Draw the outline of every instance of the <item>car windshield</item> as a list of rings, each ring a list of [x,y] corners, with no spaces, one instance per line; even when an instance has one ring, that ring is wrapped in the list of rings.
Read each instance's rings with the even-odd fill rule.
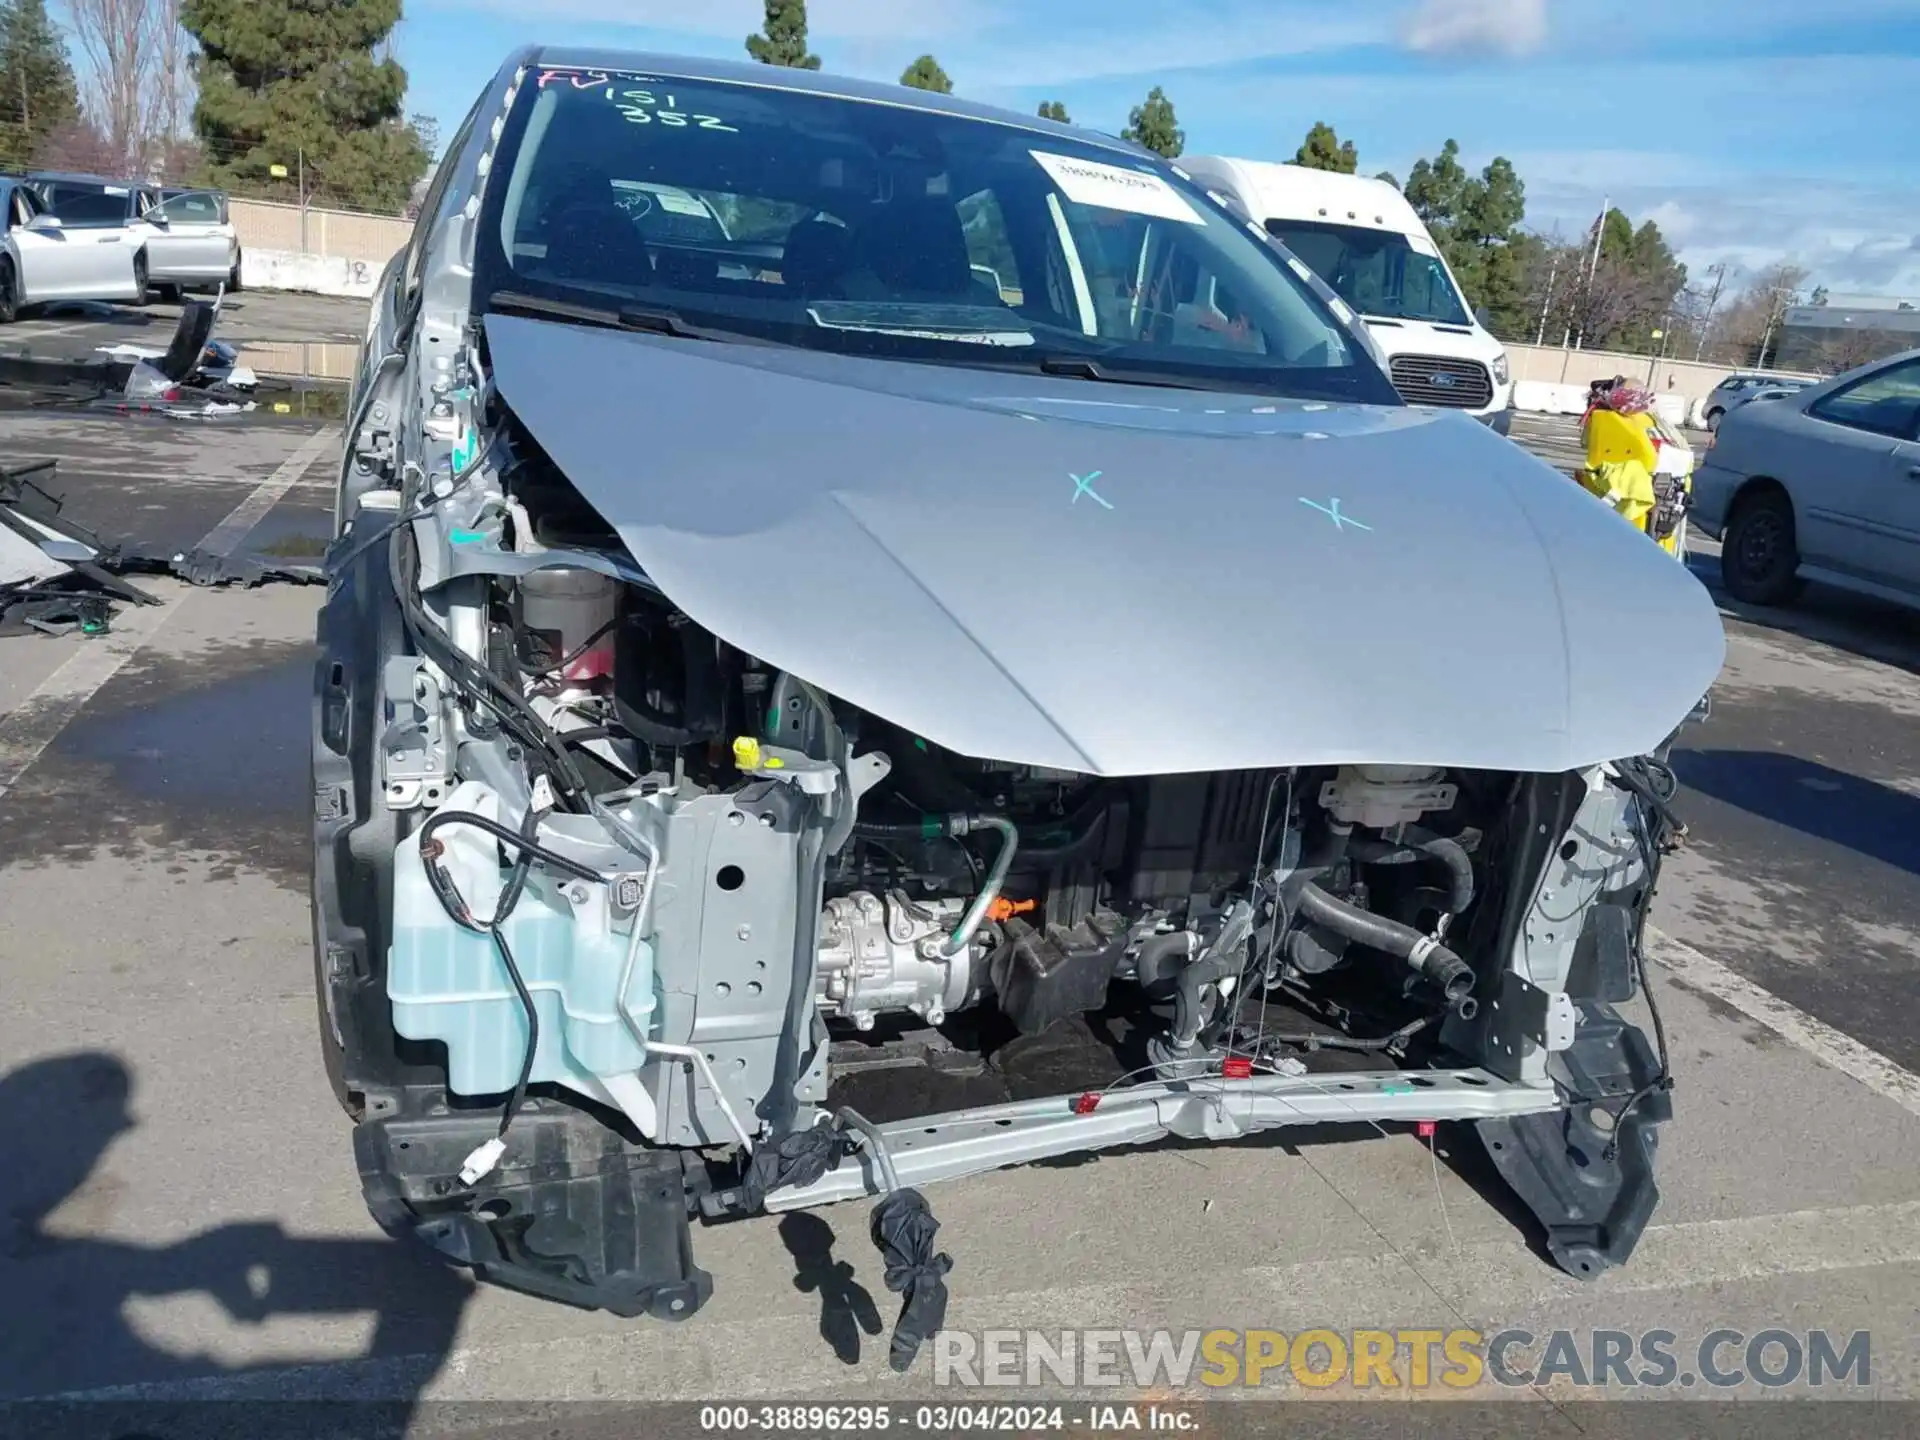
[[[1350,305],[1364,315],[1464,326],[1472,322],[1440,258],[1415,250],[1406,237],[1396,232],[1315,221],[1268,219],[1266,229],[1314,271]]]
[[[129,217],[130,195],[126,188],[58,182],[43,186],[47,209],[65,223],[73,225],[101,225],[122,223]]]
[[[610,309],[664,310],[690,327],[829,351],[997,368],[1046,368],[1063,357],[1091,378],[1232,388],[1285,395],[1398,404],[1397,394],[1327,305],[1269,249],[1161,163],[1016,125],[888,103],[662,74],[562,68],[539,72],[509,115],[481,219],[476,266],[477,310],[501,292]]]

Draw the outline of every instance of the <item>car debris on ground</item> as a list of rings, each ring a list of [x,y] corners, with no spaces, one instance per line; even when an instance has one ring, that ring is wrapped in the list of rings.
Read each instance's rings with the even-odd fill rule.
[[[240,364],[234,346],[211,338],[219,307],[219,296],[213,301],[187,300],[170,343],[163,349],[122,343],[95,348],[101,359],[39,356],[26,352],[0,356],[0,386],[31,390],[42,404],[71,404],[123,413],[157,414],[176,420],[210,420],[247,414],[256,408],[260,379],[251,368]]]
[[[158,598],[124,577],[168,574],[197,586],[319,583],[325,577],[320,567],[196,549],[185,551],[133,543],[108,544],[65,514],[55,481],[56,460],[48,459],[0,470],[0,634],[107,635],[117,604],[158,605]],[[0,357],[0,387],[28,388],[39,403],[104,405],[121,412],[159,413],[174,418],[208,419],[252,411],[257,378],[230,345],[211,339],[219,304],[189,300],[165,350],[123,345],[99,348],[104,360],[66,360],[26,356]]]

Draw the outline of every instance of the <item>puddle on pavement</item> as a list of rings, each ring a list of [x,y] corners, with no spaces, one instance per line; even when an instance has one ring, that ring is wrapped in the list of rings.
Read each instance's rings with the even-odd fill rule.
[[[241,558],[255,557],[319,564],[332,536],[333,518],[331,505],[290,504],[283,502],[262,518],[237,547],[236,555]]]
[[[109,683],[0,802],[0,830],[9,840],[0,865],[44,865],[101,851],[150,866],[164,866],[180,880],[232,878],[241,869],[262,873],[289,889],[305,890],[309,865],[308,738],[314,648],[306,640],[222,644],[190,655],[153,658],[131,667]],[[189,852],[208,857],[207,867],[181,863]]]

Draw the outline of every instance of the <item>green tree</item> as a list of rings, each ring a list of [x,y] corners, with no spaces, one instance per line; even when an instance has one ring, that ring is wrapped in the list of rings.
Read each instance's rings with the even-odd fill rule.
[[[1496,157],[1476,177],[1460,163],[1458,143],[1449,138],[1436,158],[1417,160],[1403,189],[1407,199],[1433,236],[1472,307],[1486,311],[1498,334],[1521,334],[1527,329],[1537,257],[1535,247],[1519,230],[1525,215],[1525,186],[1506,157]]]
[[[750,56],[760,63],[791,68],[818,70],[821,63],[819,57],[807,51],[808,28],[805,0],[765,0],[763,32],[748,36],[744,44]]]
[[[63,42],[47,14],[45,0],[0,0],[0,167],[23,168],[33,163],[47,141],[79,120],[81,111],[75,77]]]
[[[1062,123],[1071,123],[1070,117],[1063,102],[1055,101],[1043,101],[1038,108],[1039,117]]]
[[[1177,126],[1174,106],[1158,85],[1150,90],[1143,103],[1132,108],[1127,125],[1122,132],[1122,138],[1136,143],[1169,159],[1179,156],[1184,149],[1185,133]]]
[[[1357,169],[1357,149],[1351,141],[1341,142],[1334,128],[1323,122],[1316,122],[1311,128],[1296,153],[1293,164],[1308,168],[1345,174],[1355,174]]]
[[[900,85],[943,94],[952,94],[952,82],[931,54],[922,54],[901,74]]]
[[[180,0],[181,23],[200,45],[194,127],[209,159],[209,179],[228,188],[272,186],[272,166],[305,176],[307,194],[335,204],[399,214],[430,156],[420,134],[401,118],[407,72],[392,58],[378,58],[400,17],[400,0],[336,0],[320,6],[308,0]]]
[[[1401,188],[1401,182],[1392,172],[1384,170],[1376,173],[1373,178],[1391,186],[1397,190]]]

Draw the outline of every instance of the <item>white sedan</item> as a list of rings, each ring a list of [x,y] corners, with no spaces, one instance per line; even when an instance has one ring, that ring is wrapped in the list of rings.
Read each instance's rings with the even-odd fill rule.
[[[125,226],[69,225],[48,211],[33,190],[12,178],[0,178],[0,324],[13,320],[22,307],[66,300],[141,302],[146,294],[145,255]]]

